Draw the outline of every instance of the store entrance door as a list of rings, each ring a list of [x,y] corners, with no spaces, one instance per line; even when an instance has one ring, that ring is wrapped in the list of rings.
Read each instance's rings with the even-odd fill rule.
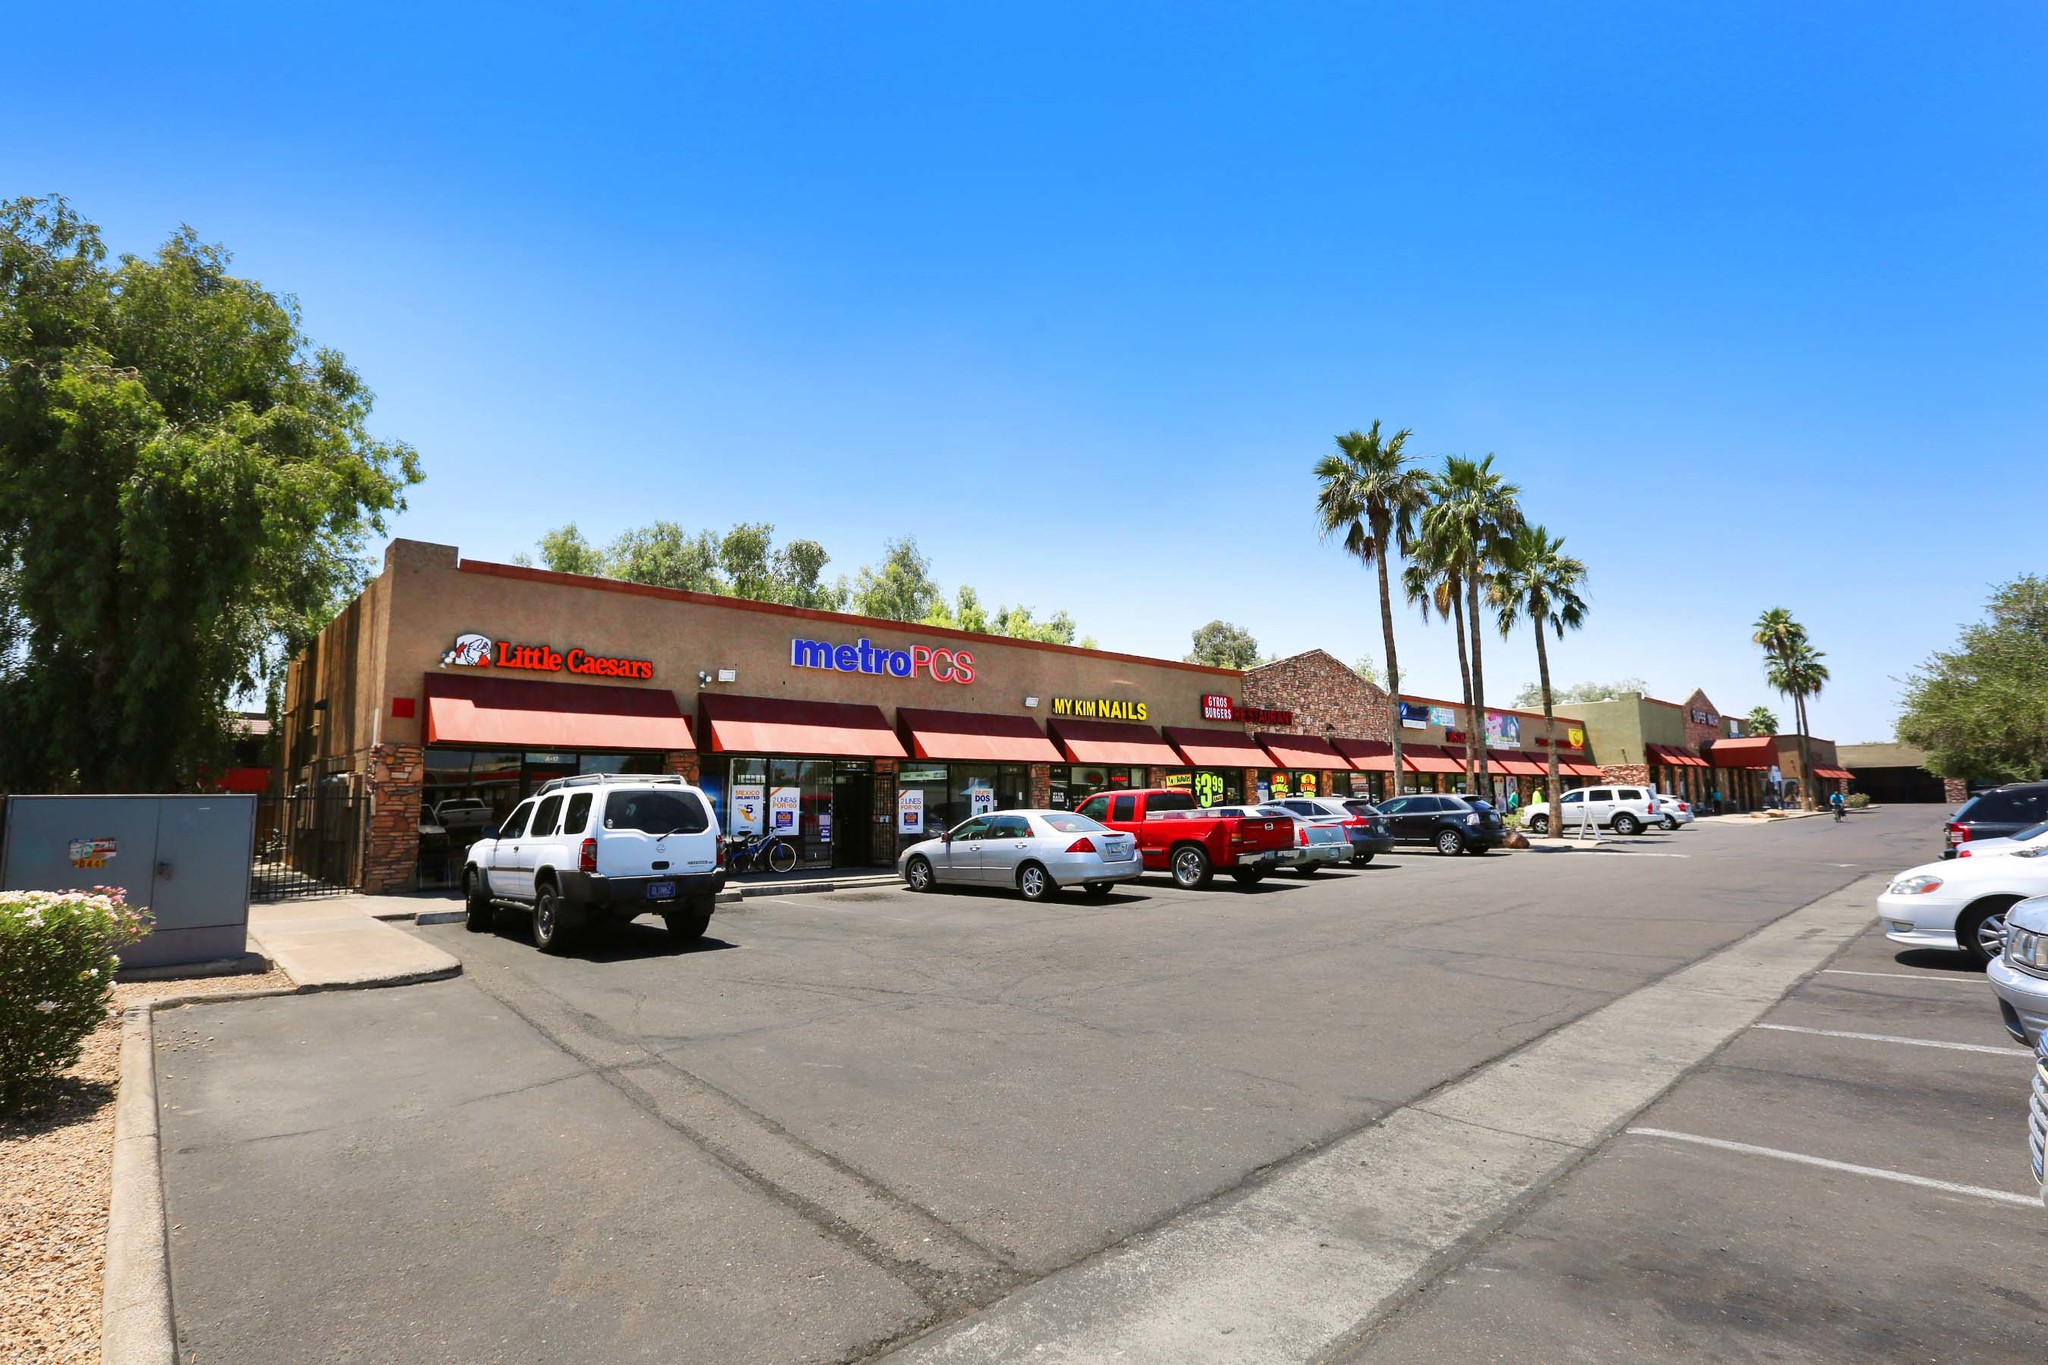
[[[863,867],[872,863],[873,776],[864,770],[859,772],[840,771],[835,773],[832,805],[834,826],[833,864],[844,867]]]

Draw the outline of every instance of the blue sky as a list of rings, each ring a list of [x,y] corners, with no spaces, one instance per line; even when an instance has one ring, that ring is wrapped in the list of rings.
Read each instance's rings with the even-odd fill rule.
[[[824,542],[847,572],[914,532],[943,582],[1073,615],[1107,647],[1179,656],[1193,627],[1219,615],[1249,627],[1269,651],[1381,652],[1367,576],[1313,536],[1311,467],[1336,432],[1377,419],[1414,429],[1412,450],[1496,455],[1537,517],[1591,565],[1592,619],[1552,653],[1559,680],[1640,675],[1674,701],[1698,684],[1731,712],[1768,700],[1745,625],[1767,606],[1790,606],[1828,654],[1835,682],[1812,708],[1816,732],[1845,741],[1889,737],[1898,678],[1975,613],[1991,583],[2042,566],[2035,482],[2048,421],[2043,241],[2048,239],[2048,13],[2033,3],[1925,6],[987,6],[110,7],[89,26],[49,5],[12,14],[0,69],[19,132],[0,149],[0,194],[64,192],[123,250],[147,251],[180,221],[235,250],[239,271],[300,297],[312,335],[345,351],[379,394],[378,431],[416,443],[430,474],[393,530],[505,559],[572,518],[596,538],[659,516],[697,527],[757,519]],[[1401,618],[1410,689],[1456,695],[1451,634]],[[1521,638],[1489,652],[1489,693],[1503,701],[1535,672]]]

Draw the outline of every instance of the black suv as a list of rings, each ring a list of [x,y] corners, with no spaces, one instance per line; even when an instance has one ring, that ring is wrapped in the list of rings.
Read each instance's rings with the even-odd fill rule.
[[[1422,844],[1434,846],[1440,854],[1481,853],[1503,846],[1507,832],[1503,818],[1487,801],[1460,796],[1427,794],[1402,796],[1380,803],[1377,810],[1395,844]]]
[[[1976,840],[2009,837],[2048,818],[2048,781],[2004,785],[1971,797],[1947,821],[1943,858],[1955,858],[1959,845]]]

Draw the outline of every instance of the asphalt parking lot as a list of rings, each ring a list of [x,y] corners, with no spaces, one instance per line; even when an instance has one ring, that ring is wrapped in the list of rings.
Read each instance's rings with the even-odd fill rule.
[[[1403,853],[1365,869],[1187,894],[1149,878],[1139,894],[1030,907],[999,893],[875,890],[751,901],[687,953],[644,923],[576,958],[541,958],[508,922],[490,937],[440,925],[418,931],[464,960],[463,979],[400,990],[192,1007],[159,1019],[167,1192],[180,1340],[201,1359],[860,1360],[1084,1268],[1103,1251],[1222,1204],[1555,1031],[1727,950],[1788,912],[1928,856],[1932,815],[1906,810],[1764,829],[1699,827],[1586,852],[1455,858]],[[1831,1359],[1966,1340],[1988,1360],[2042,1329],[2022,1282],[1980,1269],[1983,1247],[2011,1266],[2041,1211],[1658,1137],[1619,1134],[1467,1256],[1446,1241],[1442,1277],[1357,1347],[1388,1359],[1586,1359],[1661,1353],[1720,1359]],[[1752,1029],[1630,1123],[2025,1194],[2024,1053],[1962,1052]],[[2002,1045],[1988,990],[1942,962],[1896,964],[1879,941],[1855,943],[1764,1022]],[[1576,1276],[1542,1217],[1580,1236],[1597,1277]],[[1492,1321],[1453,1296],[1506,1305],[1509,1276],[1525,1307]],[[1524,1314],[1551,1354],[1531,1355]]]

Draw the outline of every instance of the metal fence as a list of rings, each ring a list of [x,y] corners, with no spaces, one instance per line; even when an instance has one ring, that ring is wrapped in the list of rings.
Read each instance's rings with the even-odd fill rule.
[[[305,794],[259,797],[251,875],[251,899],[269,901],[346,893],[361,887],[368,800],[344,791],[315,791]]]

